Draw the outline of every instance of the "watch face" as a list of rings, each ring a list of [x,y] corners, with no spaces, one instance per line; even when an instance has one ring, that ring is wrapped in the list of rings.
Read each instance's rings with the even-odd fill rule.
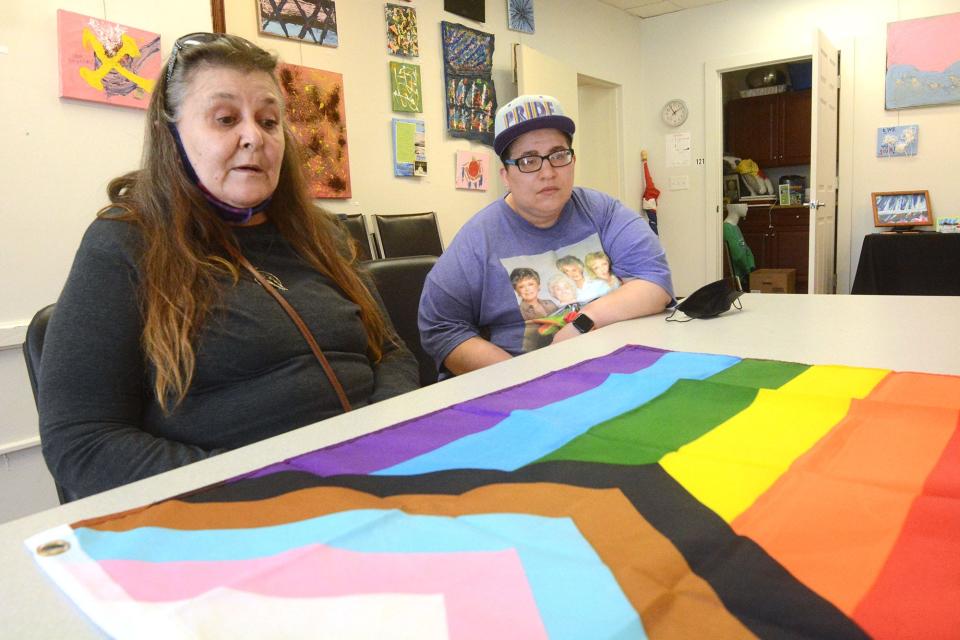
[[[582,313],[574,319],[572,323],[577,330],[581,333],[589,332],[594,326],[594,321]]]
[[[669,101],[664,107],[661,115],[663,120],[667,125],[676,127],[684,123],[688,116],[688,108],[685,102],[679,99],[675,99]]]

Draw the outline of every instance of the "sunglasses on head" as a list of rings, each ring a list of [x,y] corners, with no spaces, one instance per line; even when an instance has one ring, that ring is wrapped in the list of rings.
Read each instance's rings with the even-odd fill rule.
[[[226,34],[213,33],[207,32],[196,32],[179,37],[176,41],[168,60],[166,71],[166,81],[169,86],[173,74],[181,51],[192,46],[210,43],[222,38],[226,37]]]

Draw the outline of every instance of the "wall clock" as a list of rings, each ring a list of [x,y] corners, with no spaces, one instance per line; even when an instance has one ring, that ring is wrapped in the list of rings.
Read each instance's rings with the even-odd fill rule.
[[[665,104],[661,112],[661,116],[664,123],[672,127],[676,127],[682,125],[686,120],[689,114],[689,109],[685,101],[678,99],[672,99]]]

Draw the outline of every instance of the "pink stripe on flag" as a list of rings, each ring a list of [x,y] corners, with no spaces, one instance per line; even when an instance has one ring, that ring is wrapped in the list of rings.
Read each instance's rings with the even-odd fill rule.
[[[159,602],[192,599],[219,587],[276,597],[306,598],[381,593],[444,594],[450,637],[459,639],[518,638],[546,638],[546,632],[538,611],[520,559],[515,550],[430,553],[363,553],[320,545],[311,545],[268,557],[247,560],[213,561],[151,562],[123,560],[104,560],[97,564],[136,601]],[[85,571],[72,571],[79,580],[90,579]]]

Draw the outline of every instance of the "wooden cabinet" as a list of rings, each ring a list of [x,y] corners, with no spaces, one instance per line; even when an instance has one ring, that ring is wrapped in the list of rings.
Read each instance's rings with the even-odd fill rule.
[[[746,242],[753,253],[757,268],[796,268],[796,290],[800,293],[806,293],[808,277],[809,233],[809,208],[801,206],[765,206],[763,207],[751,207],[747,215],[740,223],[740,228]]]
[[[724,108],[724,150],[739,157],[752,159],[763,169],[769,167],[802,165],[810,163],[811,103],[811,92],[807,90],[746,98],[729,101]]]

